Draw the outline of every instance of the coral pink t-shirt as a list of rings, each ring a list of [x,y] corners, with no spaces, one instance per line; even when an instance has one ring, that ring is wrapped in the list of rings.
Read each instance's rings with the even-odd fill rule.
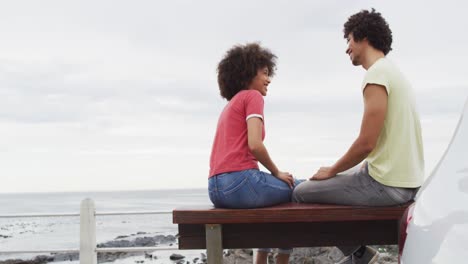
[[[209,177],[222,173],[238,171],[249,169],[258,169],[258,162],[248,148],[247,129],[247,119],[254,117],[260,118],[264,121],[263,113],[264,105],[263,97],[258,90],[242,90],[235,95],[227,104],[221,114],[218,121],[216,133],[212,148],[210,160],[210,168]],[[263,125],[262,132],[262,140],[265,136],[265,130]]]

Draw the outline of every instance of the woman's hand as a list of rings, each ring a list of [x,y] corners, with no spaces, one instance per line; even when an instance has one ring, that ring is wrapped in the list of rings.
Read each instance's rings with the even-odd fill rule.
[[[294,179],[292,175],[288,172],[286,172],[278,171],[274,176],[288,184],[291,189],[293,189],[294,183]]]

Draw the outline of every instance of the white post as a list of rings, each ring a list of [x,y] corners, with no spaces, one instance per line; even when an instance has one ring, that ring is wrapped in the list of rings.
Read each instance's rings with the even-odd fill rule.
[[[79,253],[80,264],[97,264],[96,241],[96,231],[95,212],[95,208],[94,201],[88,198],[83,200],[81,204],[80,221],[80,255]]]

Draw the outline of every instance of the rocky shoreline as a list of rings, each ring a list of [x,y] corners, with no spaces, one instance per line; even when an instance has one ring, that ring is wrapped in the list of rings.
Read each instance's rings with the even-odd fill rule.
[[[184,255],[184,251],[173,250],[178,253],[173,253],[165,259],[161,259],[157,252],[152,252],[138,253],[134,252],[130,253],[104,253],[98,254],[98,263],[111,262],[119,259],[123,259],[138,256],[144,256],[143,260],[133,261],[138,264],[150,263],[155,260],[164,261],[175,264],[198,264],[207,263],[205,252],[196,257],[188,257]],[[161,235],[151,236],[143,231],[138,233],[124,236],[118,236],[114,240],[98,244],[97,248],[114,247],[119,247],[172,246],[177,244],[177,237],[174,235]],[[295,248],[290,258],[290,263],[311,264],[331,264],[336,262],[342,258],[342,253],[337,249],[333,247],[316,247],[312,248]],[[59,253],[48,255],[40,255],[28,260],[20,259],[11,259],[0,261],[0,264],[42,264],[62,261],[78,261],[79,257],[78,253]],[[251,264],[253,253],[251,249],[233,249],[224,251],[224,264]],[[378,263],[383,264],[392,264],[398,262],[398,250],[397,246],[373,246],[379,251],[380,255]],[[274,263],[274,253],[272,253],[270,263]]]
[[[343,256],[340,250],[334,247],[315,247],[311,248],[295,248],[290,257],[289,264],[333,264],[340,260]],[[252,249],[236,249],[234,250],[229,250],[225,254],[223,264],[252,264]],[[379,259],[376,264],[398,264],[398,246],[372,246],[379,251]],[[274,263],[274,252],[269,257],[269,263]],[[190,264],[193,262],[186,262]]]

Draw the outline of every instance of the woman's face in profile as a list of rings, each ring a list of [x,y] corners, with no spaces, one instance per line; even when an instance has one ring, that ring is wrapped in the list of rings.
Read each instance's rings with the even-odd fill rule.
[[[248,89],[251,90],[256,90],[260,92],[263,96],[266,96],[268,90],[268,86],[271,81],[270,79],[268,67],[264,67],[257,70],[257,74],[254,78],[250,84]]]

